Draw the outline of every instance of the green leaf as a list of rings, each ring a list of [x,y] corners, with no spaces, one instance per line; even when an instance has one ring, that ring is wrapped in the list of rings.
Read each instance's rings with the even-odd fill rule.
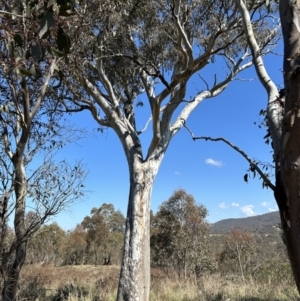
[[[56,0],[57,4],[60,6],[66,6],[69,2],[69,0]]]
[[[51,49],[51,54],[52,54],[57,57],[63,57],[65,54],[62,52],[55,49]]]
[[[30,17],[31,9],[29,5],[27,5],[26,10],[26,17]]]
[[[248,182],[248,174],[245,174],[244,176],[244,180],[247,184]]]
[[[14,50],[14,43],[10,37],[7,37],[9,38],[5,41],[6,45],[6,49],[11,52],[15,51]]]
[[[40,22],[40,27],[39,36],[41,39],[46,37],[46,35],[51,27],[54,25],[54,20],[53,13],[52,11],[48,11],[43,17]]]
[[[60,80],[62,80],[64,76],[63,72],[60,70],[58,72]]]
[[[59,79],[59,83],[56,85],[52,87],[55,89],[56,89],[60,87],[63,79],[64,75],[62,71],[58,69],[58,67],[54,69],[58,72]]]
[[[42,59],[43,55],[42,49],[40,44],[37,41],[36,44],[31,47],[31,54],[33,58],[36,61],[40,61],[38,60]]]
[[[36,1],[32,1],[27,5],[26,10],[26,16],[29,17],[30,17],[31,13],[36,7],[38,3],[38,0],[34,0]]]
[[[33,77],[37,78],[37,73],[34,63],[29,70],[29,72]]]
[[[23,47],[23,40],[20,34],[16,33],[14,36],[14,40],[16,45],[20,47]]]
[[[52,7],[55,3],[55,0],[49,0],[47,5],[47,9],[48,8]]]
[[[65,33],[63,29],[60,27],[58,31],[57,39],[56,43],[59,51],[64,51],[65,53],[69,53],[70,51],[71,44],[69,36]]]
[[[27,49],[26,53],[25,54],[25,59],[29,59],[31,57],[31,53],[30,49]]]
[[[36,79],[40,78],[42,75],[41,71],[38,68],[37,69],[33,63],[29,70],[22,68],[15,68],[15,71],[18,76],[23,75],[23,76],[34,77]]]
[[[16,68],[17,70],[16,69],[17,75],[19,73],[23,75],[31,77],[32,76],[31,72],[25,69],[21,68]]]

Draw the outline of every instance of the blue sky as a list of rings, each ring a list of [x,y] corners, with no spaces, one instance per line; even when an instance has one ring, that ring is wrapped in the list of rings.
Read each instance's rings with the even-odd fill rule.
[[[228,146],[220,142],[193,141],[187,131],[183,129],[173,139],[160,168],[154,186],[151,204],[152,209],[156,212],[160,204],[169,198],[175,189],[182,188],[195,197],[196,201],[205,205],[209,211],[208,222],[214,222],[226,218],[237,218],[266,213],[278,209],[271,190],[262,189],[262,183],[257,179],[250,179],[248,184],[244,182],[243,177],[249,165],[241,156]],[[196,136],[202,135],[216,137],[224,137],[247,152],[250,157],[266,162],[271,162],[271,148],[262,140],[267,130],[259,128],[253,123],[259,121],[259,111],[266,107],[267,96],[265,91],[256,77],[253,66],[246,71],[240,74],[238,78],[251,79],[251,81],[237,80],[231,82],[228,88],[218,97],[206,100],[195,110],[186,123]],[[71,162],[82,160],[90,171],[85,186],[90,192],[84,200],[72,206],[66,211],[59,214],[55,219],[64,229],[72,229],[88,215],[93,207],[99,207],[104,203],[111,203],[126,215],[128,193],[129,189],[129,178],[127,164],[121,144],[112,130],[107,130],[102,133],[95,133],[75,144],[69,145],[58,154],[58,158],[66,158]],[[269,55],[265,60],[267,69],[274,82],[279,86],[283,86],[282,71],[282,56],[276,55]],[[81,113],[73,116],[72,121],[91,130],[98,127],[88,113]],[[188,93],[194,93],[193,87],[200,87],[202,84],[197,76],[191,83]],[[141,121],[149,118],[146,109],[139,107],[136,113],[142,115]],[[225,74],[217,64],[210,68],[215,68],[221,79]],[[282,52],[280,47],[276,50]]]

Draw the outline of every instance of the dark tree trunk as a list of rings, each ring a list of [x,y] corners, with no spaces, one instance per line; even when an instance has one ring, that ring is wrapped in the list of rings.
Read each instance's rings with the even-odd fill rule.
[[[284,43],[284,70],[285,96],[285,107],[283,119],[281,149],[277,173],[275,197],[279,207],[282,225],[292,269],[298,290],[300,293],[300,190],[300,22],[300,1],[294,1],[280,0],[280,14]]]
[[[3,301],[13,301],[17,300],[18,286],[19,275],[26,258],[27,239],[25,225],[25,204],[27,192],[27,182],[25,170],[23,161],[21,156],[19,157],[15,157],[14,164],[16,173],[14,186],[15,190],[16,201],[15,214],[14,224],[15,232],[15,255],[12,264],[8,267],[7,276],[5,280],[4,286],[3,297]]]

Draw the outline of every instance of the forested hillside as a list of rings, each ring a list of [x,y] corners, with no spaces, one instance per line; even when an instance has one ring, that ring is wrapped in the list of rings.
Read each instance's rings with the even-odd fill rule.
[[[273,212],[265,214],[243,218],[224,219],[210,225],[210,244],[215,253],[222,254],[222,250],[224,250],[224,242],[230,240],[232,241],[241,239],[241,233],[251,234],[255,245],[255,254],[258,265],[271,265],[275,263],[285,262],[287,259],[286,246],[285,248],[282,232],[280,225],[280,221],[279,212]]]
[[[280,220],[279,212],[277,210],[276,212],[272,212],[260,215],[243,218],[234,218],[221,220],[211,225],[210,229],[210,233],[214,234],[221,233],[225,233],[235,228],[249,231],[254,233],[258,233],[265,234],[274,232],[278,231]]]

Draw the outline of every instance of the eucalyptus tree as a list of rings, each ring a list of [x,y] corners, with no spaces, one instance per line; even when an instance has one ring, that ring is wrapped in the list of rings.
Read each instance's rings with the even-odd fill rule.
[[[298,1],[280,1],[279,6],[283,37],[284,47],[283,69],[284,79],[284,92],[281,96],[276,86],[268,74],[260,54],[260,48],[257,42],[257,38],[250,21],[248,9],[243,0],[237,0],[236,2],[243,20],[243,24],[248,43],[251,50],[256,71],[260,81],[264,87],[268,96],[267,109],[267,115],[269,128],[272,140],[273,153],[273,157],[275,164],[275,169],[276,181],[272,188],[280,211],[281,221],[291,266],[298,290],[300,292],[300,245],[298,240],[300,233],[300,211],[299,192],[300,186],[299,177],[300,173],[299,166],[299,159],[300,155],[299,144],[300,131],[299,124],[299,101],[300,97],[299,84],[299,67],[300,33],[299,24],[300,10]]]
[[[128,165],[130,180],[124,250],[117,300],[148,300],[150,285],[150,259],[149,236],[150,201],[153,184],[160,165],[172,139],[184,125],[189,116],[201,103],[204,99],[215,97],[225,90],[228,85],[236,75],[252,65],[251,56],[249,52],[235,1],[166,0],[140,1],[92,1],[77,1],[69,11],[73,14],[59,30],[64,33],[64,40],[71,41],[70,47],[63,47],[61,52],[68,52],[68,65],[61,61],[59,69],[63,71],[64,84],[60,88],[61,109],[70,112],[88,110],[100,127],[110,128],[116,133],[122,145]],[[269,13],[262,1],[252,1],[251,16],[255,25],[255,32],[262,49],[262,54],[267,54],[264,50],[276,36],[277,32],[268,18]],[[197,74],[203,80],[199,82],[198,93],[189,96],[187,87],[190,80]],[[219,71],[212,80],[208,77],[204,80],[205,69],[212,70],[215,62],[222,64],[227,72]],[[149,111],[149,120],[144,127],[138,126],[140,110]],[[147,144],[140,142],[145,131],[151,136]]]
[[[109,232],[107,239],[104,246],[104,259],[103,264],[121,264],[123,245],[124,240],[125,224],[125,218],[123,214],[119,210],[115,210],[114,205],[105,203],[104,202],[98,210],[100,214],[104,217],[105,222]]]
[[[300,292],[300,246],[299,242],[300,228],[300,211],[299,192],[300,186],[299,177],[300,173],[299,166],[300,159],[299,142],[300,133],[299,128],[299,98],[300,100],[299,79],[300,28],[299,26],[300,10],[298,1],[286,1],[282,0],[273,2],[269,1],[265,1],[268,11],[277,10],[279,1],[279,10],[283,36],[284,50],[283,66],[284,84],[284,89],[280,90],[278,88],[267,72],[263,60],[263,48],[260,41],[260,37],[256,32],[256,23],[251,20],[253,7],[255,2],[247,3],[242,0],[236,0],[235,2],[242,20],[245,36],[251,52],[256,72],[261,83],[267,92],[266,123],[268,130],[267,137],[271,138],[273,151],[273,159],[275,167],[275,183],[273,183],[256,161],[252,160],[250,156],[238,147],[223,137],[217,138],[213,138],[208,136],[202,137],[195,137],[190,129],[188,128],[194,140],[198,139],[202,139],[214,141],[223,141],[243,156],[250,164],[250,172],[258,173],[263,181],[263,186],[267,186],[274,191],[274,195],[279,209],[282,227],[289,257],[295,281],[299,292]],[[247,181],[249,175],[245,174],[245,180]]]
[[[219,255],[220,258],[221,268],[230,273],[240,273],[243,281],[245,284],[246,274],[251,275],[252,270],[254,270],[259,265],[255,264],[257,262],[256,257],[257,247],[255,239],[252,233],[234,228],[223,236],[223,242],[222,249]]]
[[[63,263],[67,265],[78,265],[87,264],[88,262],[88,257],[87,234],[82,225],[78,224],[72,231],[68,231],[66,243],[64,245],[63,252],[62,257],[63,255]]]
[[[251,10],[254,4],[253,1],[250,5],[241,0],[236,0],[235,2],[241,17],[245,34],[252,56],[256,72],[260,81],[267,93],[266,124],[268,128],[268,136],[272,139],[273,159],[275,167],[275,183],[272,182],[254,160],[238,147],[233,144],[224,138],[196,137],[191,133],[194,140],[198,139],[202,139],[214,141],[223,141],[242,155],[250,164],[250,171],[258,173],[263,181],[263,185],[272,189],[279,209],[284,236],[291,265],[295,281],[299,292],[300,292],[300,247],[298,239],[300,232],[300,226],[299,217],[300,213],[299,196],[299,143],[298,109],[299,105],[300,93],[298,86],[299,78],[299,67],[298,56],[300,45],[299,23],[300,11],[298,1],[279,1],[279,9],[282,28],[284,47],[283,72],[284,76],[284,89],[280,90],[272,80],[265,67],[262,56],[263,50],[259,41],[260,37],[256,35],[255,28],[256,24],[251,21]],[[277,10],[278,2],[274,3],[266,1],[268,10]]]
[[[63,123],[61,114],[57,113],[53,93],[58,83],[59,73],[56,66],[57,60],[51,53],[56,50],[52,45],[53,36],[61,37],[58,29],[60,14],[64,11],[63,7],[64,1],[60,1],[60,6],[55,6],[54,1],[10,1],[0,0],[0,7],[0,106],[0,128],[1,132],[0,143],[0,224],[1,236],[0,245],[1,281],[2,297],[4,301],[17,299],[18,278],[26,257],[27,242],[34,232],[50,217],[58,213],[69,204],[82,196],[83,182],[86,175],[86,171],[81,163],[71,166],[64,160],[60,162],[55,162],[54,157],[55,152],[67,142],[78,138],[77,134],[67,123]],[[12,216],[14,227],[14,238],[9,246],[5,241],[7,222]],[[28,224],[25,218],[27,209],[35,210]],[[60,48],[59,43],[53,45]],[[54,9],[57,13],[54,18]]]
[[[94,259],[93,262],[94,265],[98,265],[100,260],[99,259],[99,255],[104,252],[103,251],[101,247],[106,243],[108,237],[109,231],[106,225],[104,218],[99,212],[96,207],[91,210],[91,216],[86,216],[83,220],[81,224],[86,231],[86,237],[88,249],[89,249]]]
[[[66,245],[67,237],[66,232],[55,222],[48,225],[44,225],[40,227],[38,231],[32,236],[28,244],[27,250],[26,263],[31,264],[44,264],[61,265],[63,262],[63,249]],[[33,214],[35,216],[35,212],[28,212]]]
[[[99,263],[107,265],[112,264],[112,262],[119,262],[120,252],[122,248],[124,237],[124,229],[125,219],[121,212],[115,210],[113,205],[104,203],[100,208],[93,208],[91,211],[91,215],[84,218],[81,224],[86,231],[86,237],[88,250],[92,253],[94,260],[93,264],[97,265]]]
[[[194,274],[196,279],[199,281],[206,272],[214,269],[215,263],[211,255],[208,243],[209,225],[206,220],[207,210],[202,204],[198,204],[192,195],[188,194],[184,189],[177,189],[167,201],[163,202],[153,220],[152,224],[151,247],[153,251],[153,262],[158,266],[170,269],[176,269],[180,278],[183,273],[185,280],[188,274]]]

